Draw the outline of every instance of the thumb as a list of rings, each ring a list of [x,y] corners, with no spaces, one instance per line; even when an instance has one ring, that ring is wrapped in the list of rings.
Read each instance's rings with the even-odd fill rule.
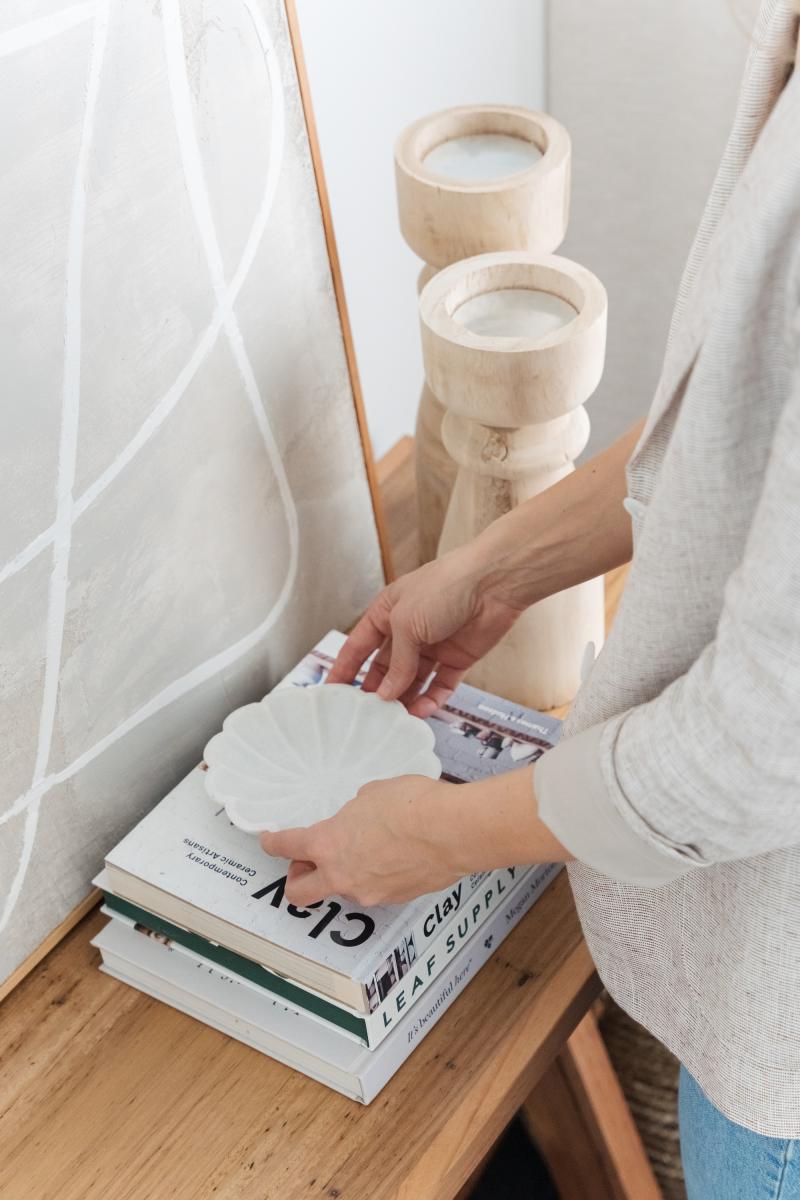
[[[419,649],[404,632],[392,628],[389,666],[383,680],[377,690],[378,695],[385,700],[397,699],[404,694],[416,678],[420,654]]]

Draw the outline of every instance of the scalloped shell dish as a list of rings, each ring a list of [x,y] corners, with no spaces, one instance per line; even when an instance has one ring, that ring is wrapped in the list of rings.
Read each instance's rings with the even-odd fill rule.
[[[388,702],[346,684],[278,688],[261,701],[243,706],[230,714],[205,749],[205,786],[211,798],[225,807],[229,820],[248,833],[307,826],[334,814],[368,782],[412,773],[438,779],[442,768],[434,752],[434,733],[424,721],[410,715],[399,701]]]

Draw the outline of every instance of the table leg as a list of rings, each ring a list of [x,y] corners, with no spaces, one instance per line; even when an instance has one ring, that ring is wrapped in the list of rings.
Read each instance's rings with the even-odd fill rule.
[[[593,1015],[590,1011],[578,1026],[560,1054],[523,1105],[523,1117],[547,1164],[561,1200],[661,1200],[661,1193]]]

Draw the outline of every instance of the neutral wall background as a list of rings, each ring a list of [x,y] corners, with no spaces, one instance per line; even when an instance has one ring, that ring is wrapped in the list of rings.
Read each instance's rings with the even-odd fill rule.
[[[451,0],[347,0],[297,0],[366,406],[376,452],[383,453],[401,434],[412,432],[422,371],[415,304],[416,259],[400,239],[396,218],[392,157],[393,138],[412,119],[446,105],[493,101],[548,108],[570,128],[574,150],[572,222],[562,251],[590,266],[606,284],[610,298],[608,357],[605,377],[589,409],[593,425],[592,450],[609,442],[647,408],[658,373],[671,307],[681,270],[729,127],[757,0],[640,0],[635,6],[620,0]]]
[[[416,304],[416,279],[422,264],[403,241],[397,226],[392,147],[397,134],[414,119],[436,109],[481,100],[538,107],[544,104],[544,0],[350,0],[339,4],[326,0],[297,0],[297,7],[368,419],[376,454],[384,453],[401,435],[412,432],[423,375]]]
[[[552,0],[548,18],[549,110],[569,128],[573,141],[572,214],[562,252],[583,262],[601,278],[610,294],[606,368],[600,387],[588,405],[594,432],[589,450],[597,450],[615,439],[648,409],[660,368],[672,307],[680,277],[731,123],[757,0],[640,0],[635,6],[623,0]]]

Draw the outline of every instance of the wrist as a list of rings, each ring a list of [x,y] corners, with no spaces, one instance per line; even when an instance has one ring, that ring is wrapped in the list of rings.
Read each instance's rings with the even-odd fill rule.
[[[436,804],[426,804],[424,818],[427,837],[435,848],[435,856],[444,868],[458,879],[472,873],[515,864],[519,859],[520,846],[526,842],[518,811],[511,813],[497,810],[496,803],[501,796],[497,784],[503,777],[499,776],[467,783],[453,784],[439,780],[433,786],[437,789]],[[514,776],[516,784],[526,791],[526,783],[518,778],[525,774],[530,785],[530,771],[516,771],[509,774]],[[507,778],[503,790],[508,791]]]
[[[441,779],[430,783],[430,790],[416,797],[416,803],[409,813],[412,825],[418,835],[422,833],[431,855],[444,870],[455,878],[460,878],[474,870],[481,869],[473,863],[474,847],[468,830],[465,838],[463,827],[464,811],[458,799],[468,785],[451,783]]]
[[[530,508],[523,514],[516,510],[497,520],[485,529],[470,545],[475,565],[476,585],[480,596],[521,612],[548,594],[542,571],[543,564],[535,527],[530,519]]]
[[[571,860],[571,855],[539,818],[534,785],[534,767],[525,767],[469,783],[456,785],[438,782],[436,786],[443,789],[439,804],[430,806],[434,822],[432,833],[441,849],[442,861],[459,877],[475,872],[508,866]]]

